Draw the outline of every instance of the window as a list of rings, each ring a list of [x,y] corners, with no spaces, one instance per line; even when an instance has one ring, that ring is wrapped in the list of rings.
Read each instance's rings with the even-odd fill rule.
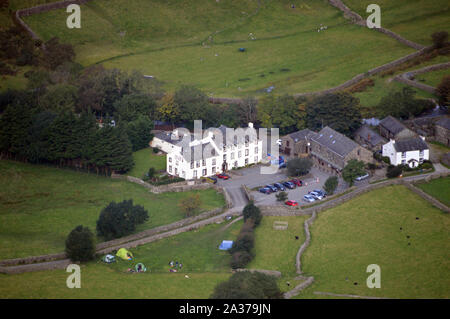
[[[421,157],[425,156],[424,155],[424,151],[422,150],[420,150],[419,155]]]
[[[202,161],[202,166],[206,166],[206,162],[204,158]]]
[[[258,147],[255,147],[255,154],[258,154]]]
[[[216,158],[212,159],[212,165],[216,165],[216,159],[214,159]]]
[[[194,162],[191,162],[190,167],[192,170],[194,167]]]
[[[241,158],[242,157],[242,153],[240,150],[238,153],[238,158]]]
[[[200,167],[200,163],[198,160],[196,163],[196,167],[199,168]]]
[[[212,167],[212,173],[215,174],[216,172],[216,167]]]
[[[248,158],[246,158],[245,161],[245,165],[248,165]]]
[[[202,176],[206,176],[207,174],[207,169],[203,169]]]
[[[245,149],[245,156],[248,156],[249,154],[249,149]]]
[[[194,170],[193,173],[193,177],[196,178],[197,176],[197,170]]]
[[[406,152],[402,152],[402,156],[400,157],[405,158],[406,158]]]
[[[172,173],[172,167],[173,166],[169,165],[169,173]]]
[[[257,163],[258,161],[258,156],[255,156],[254,158],[254,162]]]
[[[170,156],[169,158],[169,163],[173,162],[172,161],[172,158]]]
[[[401,164],[402,162],[402,165],[406,164],[406,160],[402,160]]]
[[[223,161],[226,161],[226,154],[224,154],[223,157]]]
[[[179,169],[175,168],[175,175],[178,175],[178,170]]]
[[[234,159],[235,157],[235,153],[231,153],[231,159]]]
[[[286,145],[288,148],[290,144],[289,141],[286,141]]]

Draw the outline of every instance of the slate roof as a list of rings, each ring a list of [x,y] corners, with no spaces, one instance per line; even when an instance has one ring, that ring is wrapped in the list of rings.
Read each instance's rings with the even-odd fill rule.
[[[311,137],[311,141],[312,140],[322,145],[336,153],[341,156],[344,157],[357,147],[359,147],[359,145],[351,139],[336,131],[327,126],[319,132]]]
[[[450,130],[450,118],[446,117],[444,118],[443,118],[438,121],[437,121],[435,125],[437,125],[447,129]]]
[[[366,125],[362,125],[355,133],[355,135],[359,136],[365,141],[370,144],[374,146],[380,143],[385,143],[386,141],[385,139]]]
[[[218,154],[215,150],[211,143],[203,143],[205,144],[200,144],[193,146],[190,147],[190,151],[189,152],[189,148],[184,149],[183,147],[182,154],[183,158],[188,162],[192,162],[214,157],[218,156]]]
[[[296,143],[301,140],[304,140],[310,137],[314,132],[308,129],[302,129],[304,130],[297,131],[287,135],[293,139],[295,143]]]
[[[411,151],[424,150],[429,148],[425,141],[421,140],[423,139],[419,137],[415,137],[413,138],[409,138],[398,140],[395,141],[394,146],[396,152],[406,152]]]
[[[393,134],[395,135],[402,131],[402,130],[407,129],[405,125],[395,118],[391,116],[388,116],[382,120],[379,125],[381,125],[382,126]]]

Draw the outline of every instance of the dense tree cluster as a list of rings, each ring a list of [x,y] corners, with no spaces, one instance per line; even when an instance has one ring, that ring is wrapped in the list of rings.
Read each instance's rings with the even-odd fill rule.
[[[133,200],[125,200],[120,203],[112,202],[101,211],[96,227],[98,236],[100,236],[107,240],[118,238],[128,235],[135,231],[137,225],[145,222],[149,218],[148,213],[143,206],[137,205],[133,205]]]
[[[275,277],[264,274],[262,273],[245,271],[235,273],[225,282],[220,283],[215,287],[214,291],[210,297],[212,299],[282,299],[283,295],[279,288]]]
[[[293,158],[287,162],[287,166],[288,172],[290,176],[300,176],[308,174],[313,164],[311,160],[308,158]]]
[[[325,181],[324,186],[324,190],[328,193],[326,194],[332,195],[335,191],[338,185],[338,177],[336,176],[331,176]]]

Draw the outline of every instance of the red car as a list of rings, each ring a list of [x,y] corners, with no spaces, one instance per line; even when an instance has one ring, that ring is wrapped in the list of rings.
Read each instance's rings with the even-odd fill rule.
[[[286,205],[291,206],[298,206],[298,203],[296,201],[292,200],[289,200],[285,202]]]
[[[302,183],[303,184],[301,180],[296,179],[292,179],[290,182],[294,183],[295,185],[300,187],[301,185],[302,187]]]
[[[230,176],[226,174],[217,174],[217,176],[218,178],[226,180],[230,178]]]

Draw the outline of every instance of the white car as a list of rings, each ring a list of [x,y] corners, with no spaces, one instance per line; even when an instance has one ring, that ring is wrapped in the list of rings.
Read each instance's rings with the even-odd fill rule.
[[[303,198],[305,201],[310,202],[314,202],[316,199],[311,195],[304,195]]]
[[[321,200],[323,199],[323,195],[317,192],[313,191],[311,192],[309,192],[308,195],[309,195],[316,199]]]
[[[356,181],[360,181],[365,179],[369,177],[369,174],[367,173],[361,176],[356,177],[355,179]]]

